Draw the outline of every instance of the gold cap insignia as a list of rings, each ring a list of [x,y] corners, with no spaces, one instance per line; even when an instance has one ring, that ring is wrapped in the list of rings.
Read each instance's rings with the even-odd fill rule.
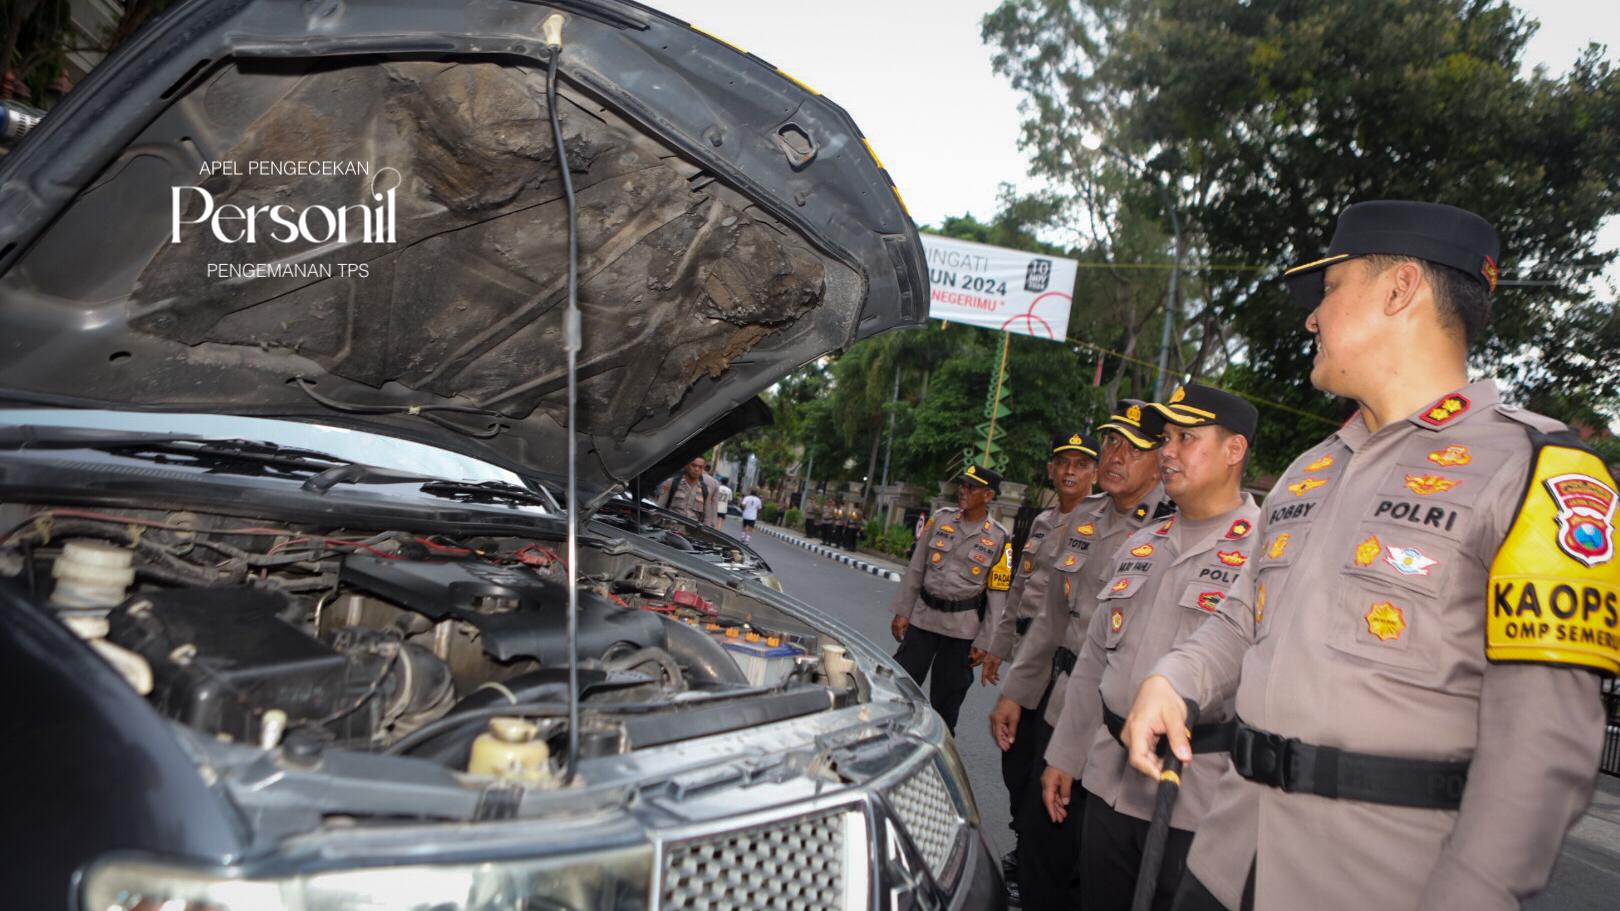
[[[1172,393],[1168,401],[1171,404],[1175,404],[1185,400],[1186,394],[1184,387],[1178,386]]]

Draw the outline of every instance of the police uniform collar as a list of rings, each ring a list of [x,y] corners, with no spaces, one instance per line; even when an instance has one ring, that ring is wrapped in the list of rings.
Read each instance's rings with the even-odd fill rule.
[[[1427,404],[1409,417],[1407,421],[1432,432],[1438,432],[1462,423],[1479,412],[1490,409],[1500,403],[1500,395],[1494,380],[1485,379],[1446,394]]]

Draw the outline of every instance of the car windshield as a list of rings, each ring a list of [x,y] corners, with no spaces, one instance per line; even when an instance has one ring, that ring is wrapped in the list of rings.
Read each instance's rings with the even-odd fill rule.
[[[62,409],[0,409],[0,425],[66,427],[166,434],[180,434],[215,439],[242,439],[328,454],[341,460],[437,478],[478,483],[493,481],[525,487],[523,480],[512,472],[486,462],[424,444],[352,429],[309,423],[230,415]]]

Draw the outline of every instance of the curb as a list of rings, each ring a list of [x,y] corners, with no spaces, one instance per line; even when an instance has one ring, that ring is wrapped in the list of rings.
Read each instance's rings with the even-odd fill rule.
[[[873,575],[899,583],[903,577],[897,572],[848,555],[840,551],[791,535],[776,528],[762,523],[756,526],[766,534]]]

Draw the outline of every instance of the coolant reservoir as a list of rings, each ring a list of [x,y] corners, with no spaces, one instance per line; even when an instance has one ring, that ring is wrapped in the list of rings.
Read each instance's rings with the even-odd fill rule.
[[[539,728],[534,722],[515,717],[495,717],[490,722],[489,729],[474,741],[468,763],[468,773],[489,775],[530,784],[544,784],[550,781],[549,749],[545,741],[539,738]]]

